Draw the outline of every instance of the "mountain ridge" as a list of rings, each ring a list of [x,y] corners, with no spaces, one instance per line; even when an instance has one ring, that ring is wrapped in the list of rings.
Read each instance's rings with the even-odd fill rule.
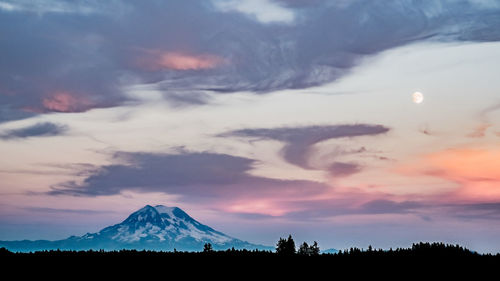
[[[26,252],[44,250],[117,250],[126,249],[168,251],[178,250],[183,251],[201,251],[205,243],[211,243],[214,250],[223,250],[232,248],[239,249],[246,249],[273,250],[273,247],[250,243],[227,235],[199,222],[190,216],[179,207],[169,207],[162,205],[147,205],[133,213],[120,223],[106,227],[95,233],[90,233],[80,236],[71,236],[66,239],[53,241],[45,240],[34,240],[0,241],[0,247],[4,247],[12,251]]]

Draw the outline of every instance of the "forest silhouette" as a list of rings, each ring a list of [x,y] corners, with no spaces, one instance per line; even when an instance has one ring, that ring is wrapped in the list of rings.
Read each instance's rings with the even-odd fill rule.
[[[64,265],[69,267],[89,263],[96,268],[103,266],[117,266],[122,267],[148,265],[164,265],[177,266],[194,265],[206,269],[222,265],[229,269],[255,267],[265,271],[271,271],[279,267],[302,268],[310,266],[317,268],[321,267],[338,270],[343,270],[355,268],[380,268],[405,269],[434,270],[466,266],[470,268],[482,267],[489,268],[498,268],[500,264],[500,254],[481,254],[470,250],[458,245],[439,243],[415,243],[410,248],[382,249],[375,249],[370,246],[366,249],[362,249],[354,247],[334,253],[321,253],[318,244],[314,241],[311,246],[304,242],[297,248],[293,239],[291,235],[287,238],[280,238],[276,245],[275,251],[251,250],[242,249],[214,250],[210,243],[206,243],[203,248],[198,252],[176,251],[123,250],[117,251],[91,250],[85,251],[69,251],[53,250],[30,252],[12,252],[4,248],[0,248],[0,257],[5,265],[9,263],[14,265],[27,264],[40,266],[51,264]]]
[[[277,280],[298,279],[312,280],[325,278],[331,280],[371,279],[375,278],[385,280],[404,280],[411,276],[411,280],[442,278],[466,278],[477,280],[491,276],[496,276],[500,267],[500,254],[480,254],[460,246],[441,243],[415,243],[410,248],[382,249],[374,249],[370,246],[366,249],[352,248],[333,253],[320,253],[316,242],[309,246],[305,241],[296,249],[294,240],[290,235],[287,239],[281,238],[276,245],[275,251],[249,250],[243,249],[214,250],[208,242],[199,252],[132,250],[108,251],[101,250],[73,251],[50,250],[25,253],[19,252],[15,253],[0,247],[0,261],[4,271],[18,272],[25,276],[34,276],[61,277],[76,276],[87,279],[106,276],[116,279],[136,277],[142,280],[147,278],[164,279],[174,274],[182,279],[225,279],[238,280],[242,278],[251,280],[264,278]]]

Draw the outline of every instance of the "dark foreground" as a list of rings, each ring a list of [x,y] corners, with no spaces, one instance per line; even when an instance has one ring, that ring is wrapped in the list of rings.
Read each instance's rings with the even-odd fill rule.
[[[478,278],[489,276],[500,276],[500,254],[492,255],[482,255],[455,245],[420,243],[406,249],[384,250],[362,250],[354,248],[336,254],[304,255],[293,254],[283,255],[268,251],[258,251],[236,250],[196,252],[162,252],[129,250],[117,251],[45,251],[30,253],[13,253],[3,248],[0,251],[1,265],[5,272],[10,270],[24,274],[47,274],[51,275],[66,274],[71,277],[98,276],[102,275],[132,277],[160,277],[165,280],[174,279],[178,280],[205,277],[209,279],[232,279],[269,277],[294,278],[307,276],[310,278],[322,276],[331,279],[366,277],[389,279],[428,278],[432,279],[437,276]]]

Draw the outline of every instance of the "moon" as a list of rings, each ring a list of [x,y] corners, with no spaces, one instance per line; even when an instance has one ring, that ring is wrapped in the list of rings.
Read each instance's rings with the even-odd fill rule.
[[[423,102],[424,98],[423,94],[420,92],[414,92],[412,95],[412,99],[414,103],[419,104]]]

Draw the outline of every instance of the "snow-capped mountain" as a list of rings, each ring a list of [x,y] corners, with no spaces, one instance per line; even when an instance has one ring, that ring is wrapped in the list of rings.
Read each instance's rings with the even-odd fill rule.
[[[198,222],[178,207],[167,207],[162,205],[152,206],[148,205],[133,213],[121,223],[107,227],[96,233],[88,233],[82,236],[72,236],[67,239],[55,241],[40,240],[36,241],[0,241],[0,247],[4,247],[12,251],[29,251],[51,249],[67,249],[72,250],[103,249],[107,250],[134,249],[162,250],[197,251],[202,250],[205,243],[211,243],[214,249],[226,249],[234,247],[236,249],[259,249],[272,250],[272,247],[257,245],[231,237]]]
[[[324,254],[335,254],[339,253],[339,250],[332,248],[324,250],[323,250],[319,253]]]

